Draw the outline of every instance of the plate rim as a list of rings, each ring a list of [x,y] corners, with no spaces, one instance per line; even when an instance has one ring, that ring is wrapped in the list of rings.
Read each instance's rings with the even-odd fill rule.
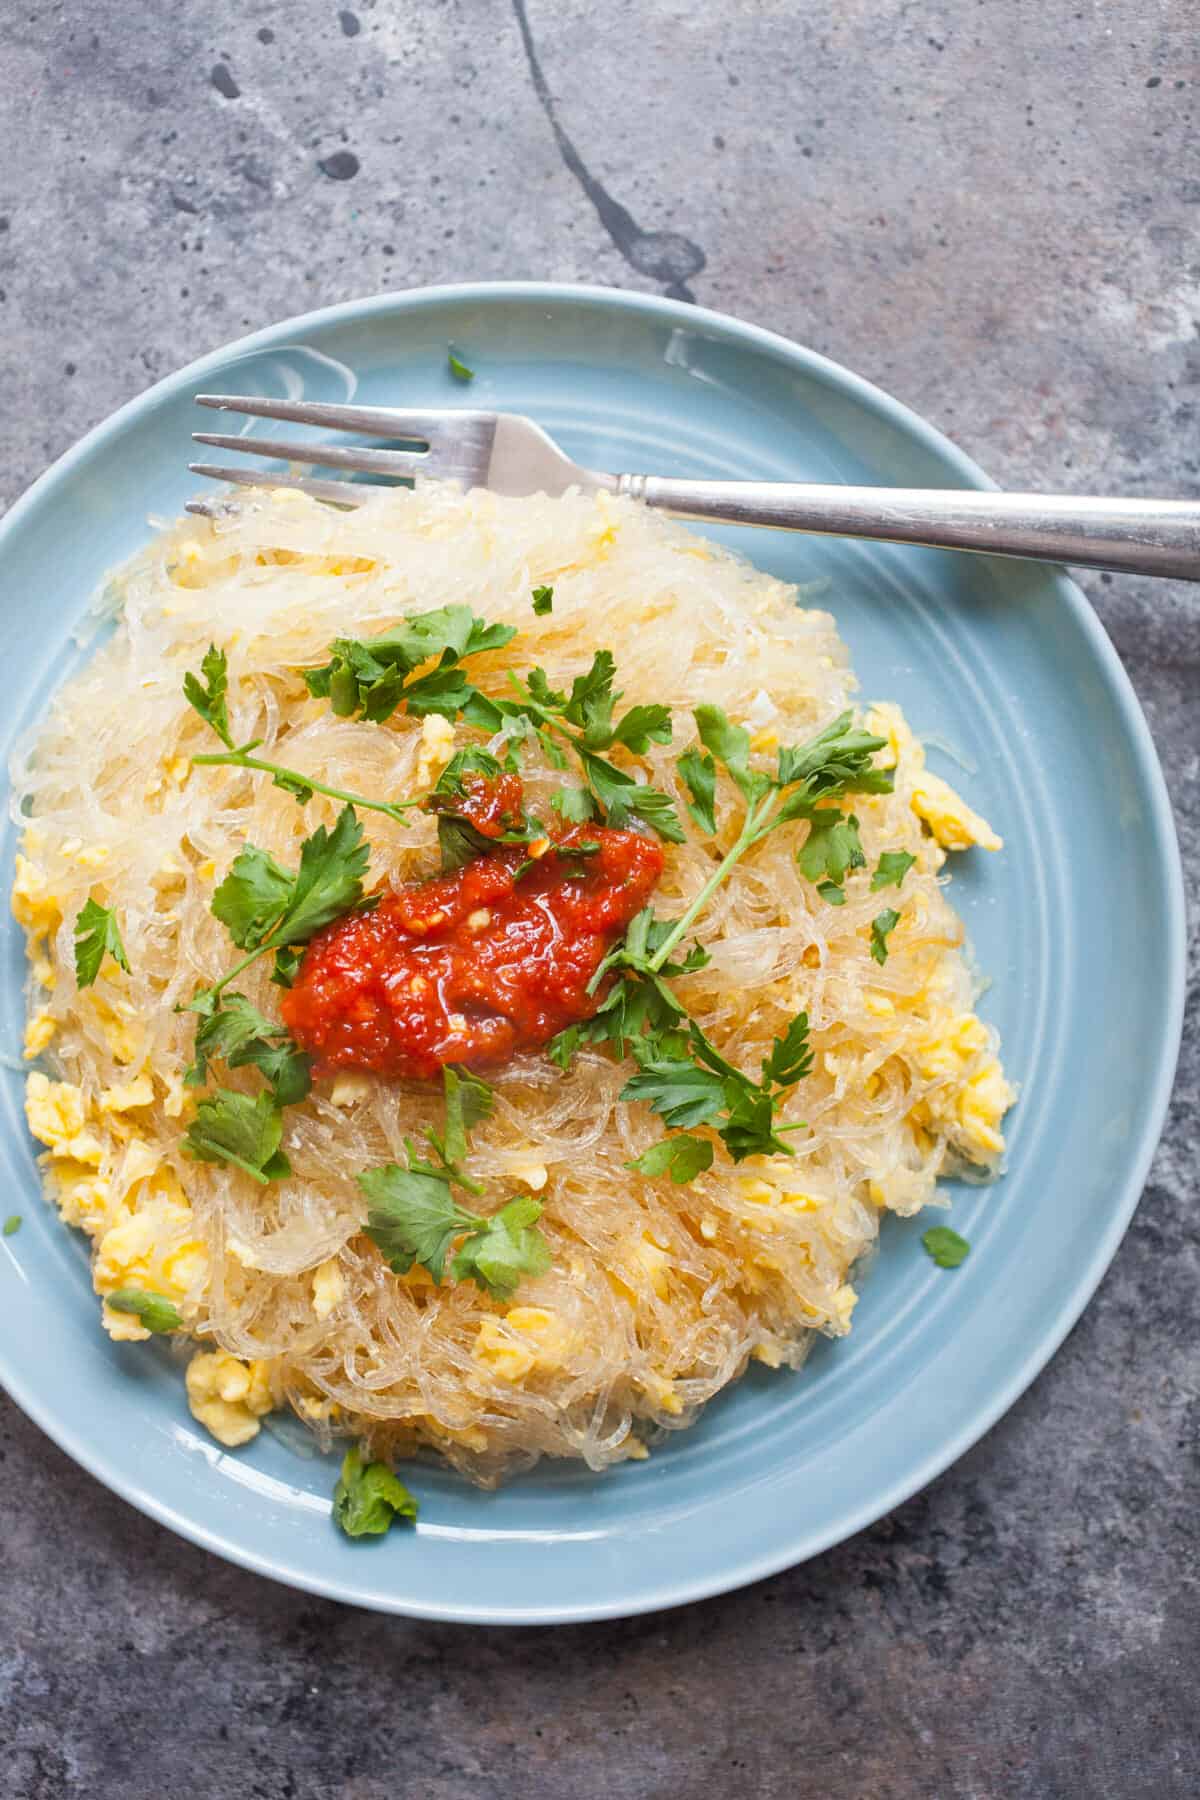
[[[804,1531],[758,1556],[630,1599],[517,1608],[408,1602],[340,1580],[280,1567],[270,1558],[182,1516],[94,1449],[80,1443],[72,1426],[58,1418],[0,1353],[0,1382],[15,1403],[73,1461],[114,1493],[185,1540],[251,1572],[314,1595],[394,1615],[455,1623],[531,1626],[633,1617],[724,1594],[793,1567],[851,1538],[928,1486],[988,1432],[1042,1372],[1078,1321],[1110,1266],[1140,1200],[1166,1118],[1180,1052],[1186,991],[1186,898],[1177,829],[1161,762],[1133,683],[1094,608],[1060,564],[1041,563],[1059,602],[1069,609],[1108,683],[1146,785],[1149,830],[1160,848],[1167,999],[1151,1087],[1152,1097],[1138,1124],[1138,1148],[1105,1231],[1088,1243],[1073,1284],[1045,1333],[1026,1350],[986,1404],[921,1462],[822,1529]],[[0,521],[0,551],[43,495],[70,476],[75,466],[155,405],[237,358],[278,347],[278,338],[423,306],[498,301],[551,305],[600,304],[615,312],[634,311],[685,325],[699,322],[786,360],[807,376],[854,399],[953,468],[965,488],[994,489],[999,485],[946,435],[894,396],[838,362],[767,328],[721,311],[632,289],[581,283],[495,280],[385,290],[290,316],[226,343],[164,376],[91,427],[26,488]]]

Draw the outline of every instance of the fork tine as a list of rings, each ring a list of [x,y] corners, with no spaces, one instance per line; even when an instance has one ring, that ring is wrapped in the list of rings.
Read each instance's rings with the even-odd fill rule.
[[[247,487],[288,488],[304,492],[315,498],[348,507],[361,505],[369,493],[388,490],[365,484],[286,476],[242,467],[226,467],[202,463],[191,463],[189,467],[190,472],[204,478]],[[205,501],[194,501],[187,504],[186,511],[207,515],[211,509]],[[213,496],[213,504],[219,504],[221,496]]]
[[[321,440],[282,440],[200,433],[192,435],[195,442],[217,448],[290,462],[340,468],[357,471],[411,477],[423,472],[429,465],[429,453],[425,451],[391,451],[362,446],[344,446]]]
[[[200,394],[195,396],[196,403],[211,408],[288,422],[316,425],[340,430],[428,443],[441,430],[471,424],[495,424],[495,413],[455,409],[425,411],[281,400],[256,396],[238,396]]]

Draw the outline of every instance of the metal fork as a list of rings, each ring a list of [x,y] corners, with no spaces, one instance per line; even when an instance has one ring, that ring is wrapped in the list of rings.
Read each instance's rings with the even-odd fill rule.
[[[1200,581],[1200,502],[750,481],[697,480],[592,470],[574,463],[533,420],[519,415],[471,410],[412,410],[200,394],[196,403],[220,410],[392,440],[412,447],[402,449],[196,432],[196,443],[283,461],[394,478],[436,477],[517,497],[542,492],[555,497],[571,488],[628,495],[676,517],[890,541],[1065,563],[1105,570]],[[372,485],[265,473],[251,468],[192,463],[195,475],[246,486],[286,486],[341,506],[358,506],[372,494]],[[208,515],[214,503],[200,498],[187,510]]]

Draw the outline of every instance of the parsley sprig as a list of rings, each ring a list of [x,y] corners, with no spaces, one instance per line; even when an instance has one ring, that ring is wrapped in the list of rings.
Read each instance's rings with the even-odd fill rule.
[[[265,953],[275,951],[274,982],[290,986],[299,963],[298,950],[331,921],[361,904],[369,851],[353,806],[345,806],[331,831],[320,825],[302,844],[299,868],[294,872],[284,869],[268,852],[250,845],[240,852],[213,896],[210,909],[226,927],[236,946],[248,954],[217,982],[193,996],[186,1008],[208,1018],[214,1014],[224,990],[247,968]]]
[[[644,1102],[673,1130],[688,1134],[701,1125],[713,1129],[735,1163],[753,1154],[793,1153],[782,1135],[804,1128],[800,1123],[777,1125],[778,1108],[813,1066],[807,1014],[798,1012],[762,1062],[759,1078],[747,1075],[719,1054],[674,992],[670,980],[705,967],[709,954],[696,943],[680,958],[679,948],[711,898],[741,858],[782,824],[807,820],[810,829],[798,857],[802,871],[839,904],[844,897],[840,885],[849,870],[865,865],[856,818],[842,813],[836,802],[851,792],[889,792],[893,778],[872,765],[885,740],[855,727],[848,711],[803,746],[781,748],[774,774],[752,769],[750,735],[713,705],[701,705],[694,712],[703,749],[687,750],[677,764],[690,797],[689,813],[704,832],[717,830],[717,771],[722,767],[746,806],[736,838],[694,900],[676,920],[660,920],[645,908],[595,973],[593,992],[610,976],[617,976],[594,1017],[561,1033],[548,1048],[549,1057],[565,1069],[582,1043],[606,1043],[639,1065],[619,1097]],[[689,1136],[665,1138],[632,1164],[648,1176],[665,1174],[681,1185],[712,1164],[711,1143]]]
[[[418,1503],[398,1476],[382,1461],[366,1462],[359,1446],[352,1446],[346,1453],[334,1491],[332,1512],[334,1520],[343,1533],[352,1537],[384,1535],[398,1519],[414,1523],[418,1515]]]
[[[409,713],[419,716],[435,712],[495,731],[493,707],[468,679],[460,664],[469,656],[506,646],[516,634],[515,628],[486,621],[464,605],[449,605],[426,613],[408,615],[399,626],[369,639],[335,639],[327,664],[304,672],[305,683],[315,697],[328,699],[335,715],[384,722],[403,704]],[[415,672],[433,660],[437,666],[420,675]]]
[[[534,667],[523,680],[510,671],[508,681],[515,697],[493,701],[496,730],[512,737],[534,732],[553,767],[565,767],[562,745],[578,758],[587,787],[571,791],[572,815],[578,822],[602,816],[611,827],[623,828],[636,818],[666,841],[683,843],[684,834],[670,795],[644,784],[599,753],[620,746],[635,755],[645,755],[651,743],[666,744],[672,740],[671,709],[662,704],[635,705],[618,718],[615,709],[622,692],[614,688],[615,662],[610,650],[597,650],[589,670],[574,678],[570,693],[552,688],[544,668]]]
[[[227,747],[224,752],[199,754],[191,758],[192,764],[202,766],[233,766],[270,774],[273,785],[290,794],[304,805],[317,793],[401,821],[406,812],[419,804],[417,799],[395,802],[380,801],[329,785],[311,776],[251,754],[264,740],[253,739],[240,746],[234,746],[228,715],[228,674],[226,653],[211,645],[201,664],[202,677],[190,671],[185,676],[183,693],[195,710]]]
[[[231,983],[259,958],[274,951],[273,981],[286,987],[294,979],[304,944],[333,920],[361,904],[369,851],[353,808],[346,805],[331,831],[320,825],[302,844],[298,870],[289,872],[264,850],[247,845],[211,898],[211,909],[245,955],[227,974],[177,1008],[198,1014],[194,1060],[184,1079],[189,1086],[204,1083],[212,1060],[222,1060],[231,1068],[254,1066],[264,1075],[269,1089],[255,1096],[221,1087],[199,1102],[195,1118],[185,1136],[185,1149],[200,1160],[226,1162],[264,1183],[291,1172],[282,1148],[282,1107],[303,1101],[311,1089],[310,1058]]]
[[[411,1141],[405,1140],[406,1165],[394,1163],[361,1172],[357,1180],[370,1205],[365,1230],[395,1273],[406,1274],[416,1262],[441,1286],[453,1246],[450,1275],[453,1280],[470,1279],[494,1299],[505,1301],[513,1296],[523,1276],[541,1274],[550,1266],[551,1252],[536,1224],[542,1213],[541,1202],[529,1196],[517,1196],[491,1216],[480,1215],[457,1203],[452,1190],[457,1186],[476,1196],[483,1190],[463,1170],[472,1125],[490,1114],[493,1094],[486,1084],[462,1070],[444,1069],[445,1121],[442,1134],[427,1133],[437,1164],[420,1157]]]
[[[892,791],[892,774],[874,767],[872,759],[887,741],[856,727],[848,710],[801,747],[780,747],[775,774],[750,768],[751,737],[745,728],[732,723],[718,706],[703,703],[693,713],[707,757],[690,750],[677,764],[691,796],[691,814],[704,830],[715,830],[716,765],[722,766],[744,800],[745,810],[738,836],[699,893],[658,948],[656,965],[661,967],[736,864],[756,845],[785,823],[806,819],[811,829],[797,856],[801,869],[811,880],[823,875],[841,900],[840,885],[849,869],[864,865],[857,820],[836,810],[834,803],[851,792],[885,793]]]

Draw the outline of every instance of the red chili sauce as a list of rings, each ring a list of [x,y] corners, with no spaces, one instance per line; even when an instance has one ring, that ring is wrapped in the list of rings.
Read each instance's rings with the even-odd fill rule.
[[[555,839],[498,848],[443,876],[383,892],[375,911],[344,916],[311,940],[294,986],[281,999],[283,1019],[297,1043],[313,1057],[316,1074],[355,1068],[393,1077],[435,1078],[447,1062],[481,1069],[544,1045],[565,1027],[594,1015],[604,994],[589,995],[586,988],[604,955],[648,899],[664,867],[658,841],[633,832],[589,825],[567,827]],[[496,838],[522,816],[522,787],[517,775],[467,778],[467,797],[457,807],[483,835]],[[591,854],[570,856],[572,845],[599,845]]]

